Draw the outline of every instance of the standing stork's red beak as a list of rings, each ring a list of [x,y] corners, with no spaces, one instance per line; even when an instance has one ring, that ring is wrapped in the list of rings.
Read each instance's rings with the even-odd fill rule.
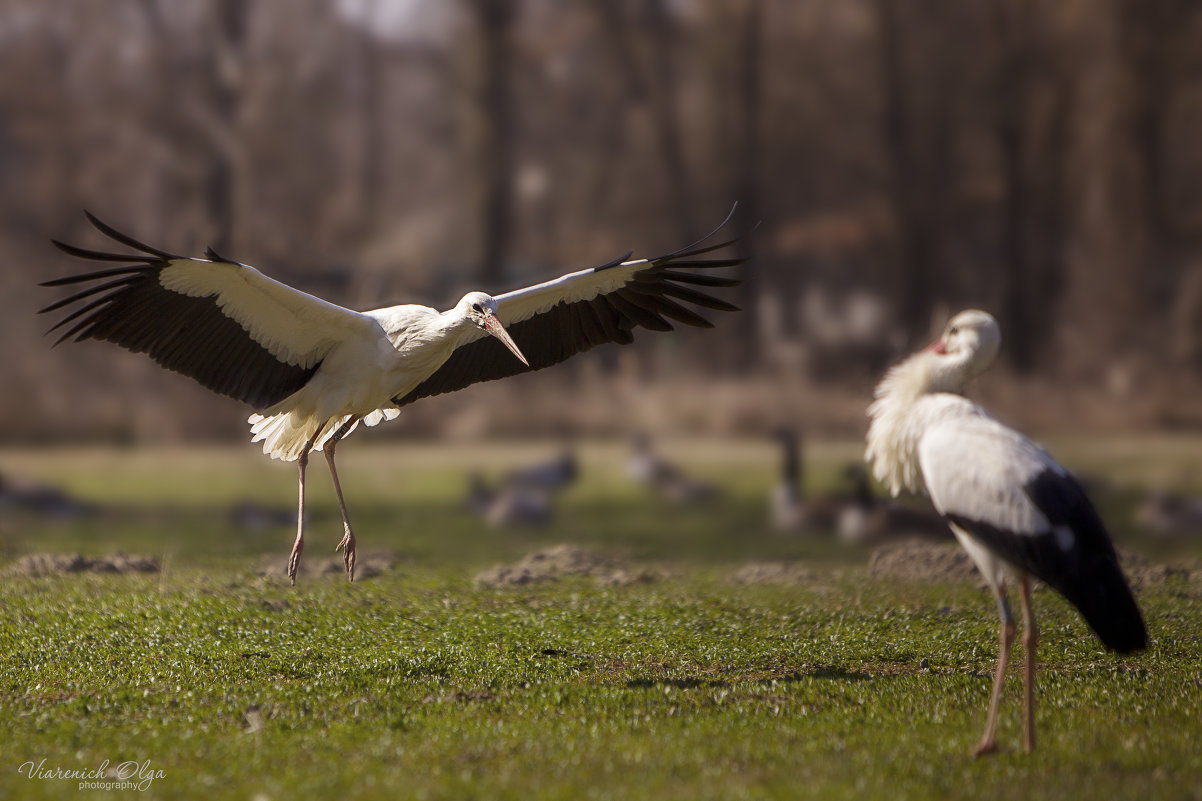
[[[946,344],[942,338],[932,343],[926,350],[942,355],[946,354]]]
[[[483,318],[483,324],[484,330],[501,341],[522,363],[529,367],[529,363],[509,334],[494,314],[486,313]]]

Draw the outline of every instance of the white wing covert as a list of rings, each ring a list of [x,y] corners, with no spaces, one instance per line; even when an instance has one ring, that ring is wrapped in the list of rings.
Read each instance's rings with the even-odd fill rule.
[[[1049,521],[1023,489],[1044,470],[1063,475],[1065,471],[1043,450],[1029,440],[974,408],[977,414],[952,417],[932,424],[919,441],[918,456],[924,482],[935,507],[942,514],[970,515],[981,521],[1022,536],[1029,536],[1051,531]]]

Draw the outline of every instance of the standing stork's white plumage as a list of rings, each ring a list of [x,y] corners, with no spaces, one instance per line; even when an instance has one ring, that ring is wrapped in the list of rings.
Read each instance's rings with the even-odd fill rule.
[[[555,364],[602,343],[630,344],[636,327],[671,331],[670,319],[692,326],[712,327],[706,319],[678,301],[720,311],[738,310],[736,306],[690,286],[719,288],[738,285],[738,279],[680,270],[739,265],[739,258],[700,258],[733,243],[704,244],[712,236],[663,257],[632,260],[628,257],[494,297],[482,292],[470,292],[450,311],[407,303],[358,313],[307,294],[208,250],[203,259],[181,257],[146,245],[87,214],[89,221],[104,234],[138,254],[109,253],[53,242],[71,256],[119,264],[114,268],[47,281],[44,286],[95,283],[41,310],[46,313],[79,303],[53,330],[71,325],[55,344],[71,338],[104,340],[147,355],[164,367],[185,374],[210,389],[248,403],[256,410],[249,418],[254,439],[273,458],[299,462],[299,495],[297,533],[287,570],[293,582],[304,543],[305,470],[310,451],[322,449],[329,464],[344,523],[343,549],[348,579],[354,579],[355,543],[334,464],[335,446],[362,421],[370,426],[395,418],[403,406],[421,398]]]
[[[1024,623],[1025,749],[1034,748],[1033,691],[1037,631],[1030,601],[1029,577],[1036,577],[1055,589],[1076,607],[1107,647],[1124,654],[1147,646],[1143,618],[1124,577],[1107,531],[1077,480],[1040,447],[999,422],[959,393],[969,380],[987,368],[1000,348],[1000,331],[992,315],[971,309],[954,316],[937,342],[891,369],[876,389],[876,400],[871,406],[866,458],[874,464],[874,473],[897,495],[901,490],[926,491],[982,573],[997,599],[1001,618],[1000,651],[985,730],[976,754],[994,751],[999,699],[1015,626],[1005,590],[1009,581],[1019,587]]]

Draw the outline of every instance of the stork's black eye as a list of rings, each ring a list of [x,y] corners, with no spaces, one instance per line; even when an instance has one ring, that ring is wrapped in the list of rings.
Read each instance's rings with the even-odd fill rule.
[[[479,314],[483,314],[483,310],[482,306],[478,303],[472,305],[472,307],[475,312]]]
[[[958,326],[952,326],[949,330],[949,335],[956,335],[958,332]]]

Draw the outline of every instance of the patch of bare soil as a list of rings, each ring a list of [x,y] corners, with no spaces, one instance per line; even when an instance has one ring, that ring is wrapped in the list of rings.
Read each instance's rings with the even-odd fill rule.
[[[802,563],[774,562],[757,562],[747,564],[738,569],[731,577],[732,581],[739,584],[758,584],[765,583],[795,586],[812,583],[820,574]]]
[[[1145,586],[1154,586],[1176,581],[1202,592],[1202,565],[1196,561],[1191,564],[1175,564],[1155,562],[1140,554],[1125,549],[1120,551],[1120,563],[1133,588],[1138,589]]]
[[[23,557],[10,567],[10,572],[19,575],[36,576],[90,572],[95,573],[118,573],[122,574],[156,572],[160,571],[160,563],[156,558],[118,553],[99,557],[86,557],[79,554],[64,554],[34,553]]]
[[[872,552],[868,567],[870,576],[923,581],[974,581],[981,583],[982,579],[967,553],[958,544],[934,544],[915,542],[906,542],[881,546]],[[1155,562],[1140,554],[1125,550],[1120,553],[1120,562],[1133,588],[1158,585],[1177,580],[1187,586],[1202,589],[1202,564],[1174,564]]]
[[[980,575],[967,553],[957,544],[941,544],[906,541],[881,546],[873,550],[868,563],[869,575],[874,577],[926,581],[980,581]]]
[[[491,587],[516,586],[557,580],[564,576],[580,575],[593,577],[600,586],[621,586],[654,581],[661,577],[658,571],[630,566],[623,560],[578,546],[563,544],[530,554],[512,565],[499,565],[481,571],[476,577],[477,584]]]

